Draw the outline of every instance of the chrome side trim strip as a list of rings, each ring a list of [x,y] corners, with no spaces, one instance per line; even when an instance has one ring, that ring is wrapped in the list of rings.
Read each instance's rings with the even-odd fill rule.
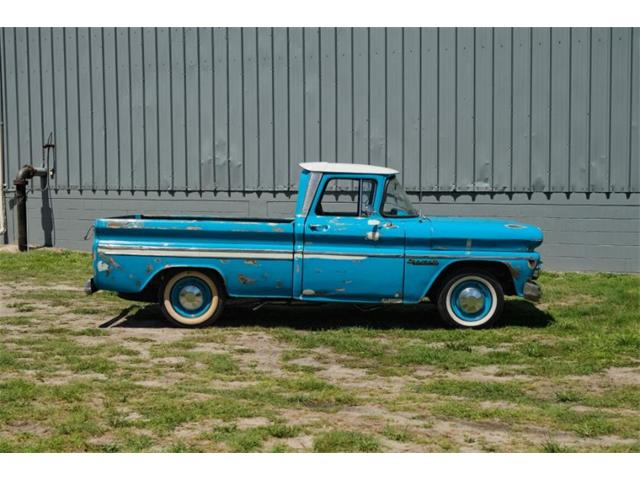
[[[406,258],[409,259],[445,259],[486,260],[527,260],[535,257],[526,256],[518,257],[496,256],[477,256],[471,257],[468,255],[407,255]]]
[[[304,254],[302,259],[313,259],[336,260],[347,260],[356,261],[365,260],[369,256],[361,255],[337,254],[319,254],[312,253],[308,254]]]
[[[193,249],[146,248],[128,247],[98,247],[98,254],[112,255],[141,256],[180,257],[197,258],[224,258],[247,259],[266,259],[293,260],[293,252],[281,252],[237,250]]]

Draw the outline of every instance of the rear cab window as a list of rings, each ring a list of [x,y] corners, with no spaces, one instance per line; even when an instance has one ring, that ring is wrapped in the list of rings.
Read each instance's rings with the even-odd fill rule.
[[[315,211],[316,215],[323,216],[339,216],[366,217],[371,215],[374,209],[375,191],[376,182],[372,179],[334,178],[330,178],[326,183],[323,191]]]

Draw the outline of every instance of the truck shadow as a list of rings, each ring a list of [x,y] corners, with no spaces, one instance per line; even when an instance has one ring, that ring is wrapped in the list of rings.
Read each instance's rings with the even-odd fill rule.
[[[265,305],[257,309],[247,304],[229,305],[223,315],[212,328],[219,327],[231,328],[260,326],[267,328],[285,327],[302,330],[322,330],[358,327],[382,330],[391,329],[421,330],[450,328],[441,321],[435,306],[431,305],[357,307],[349,304]],[[135,305],[126,308],[115,317],[102,324],[99,328],[173,328],[164,318],[156,304],[152,304],[139,308]],[[554,322],[554,317],[538,309],[532,304],[523,300],[508,300],[505,304],[502,320],[496,328],[515,326],[529,328],[544,328]]]

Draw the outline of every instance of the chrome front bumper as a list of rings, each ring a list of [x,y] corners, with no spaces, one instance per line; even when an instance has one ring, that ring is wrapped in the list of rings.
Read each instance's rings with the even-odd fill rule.
[[[525,300],[526,299],[534,302],[538,302],[540,300],[542,293],[541,287],[537,283],[533,281],[527,281],[524,286],[523,292]]]

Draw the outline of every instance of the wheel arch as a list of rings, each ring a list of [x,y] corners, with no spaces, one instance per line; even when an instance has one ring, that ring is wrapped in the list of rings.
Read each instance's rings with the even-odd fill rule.
[[[215,268],[186,265],[171,265],[157,271],[149,279],[140,292],[135,294],[128,294],[120,295],[126,298],[130,297],[152,302],[157,301],[158,290],[161,284],[172,275],[178,272],[188,270],[192,270],[201,272],[213,278],[221,288],[221,292],[224,297],[228,297],[228,294],[225,279],[221,272]]]
[[[440,271],[433,282],[428,288],[424,296],[428,297],[432,300],[436,299],[440,290],[448,278],[453,274],[470,270],[486,271],[492,274],[501,285],[505,295],[516,295],[515,284],[511,270],[506,263],[496,260],[456,260],[448,265]]]

